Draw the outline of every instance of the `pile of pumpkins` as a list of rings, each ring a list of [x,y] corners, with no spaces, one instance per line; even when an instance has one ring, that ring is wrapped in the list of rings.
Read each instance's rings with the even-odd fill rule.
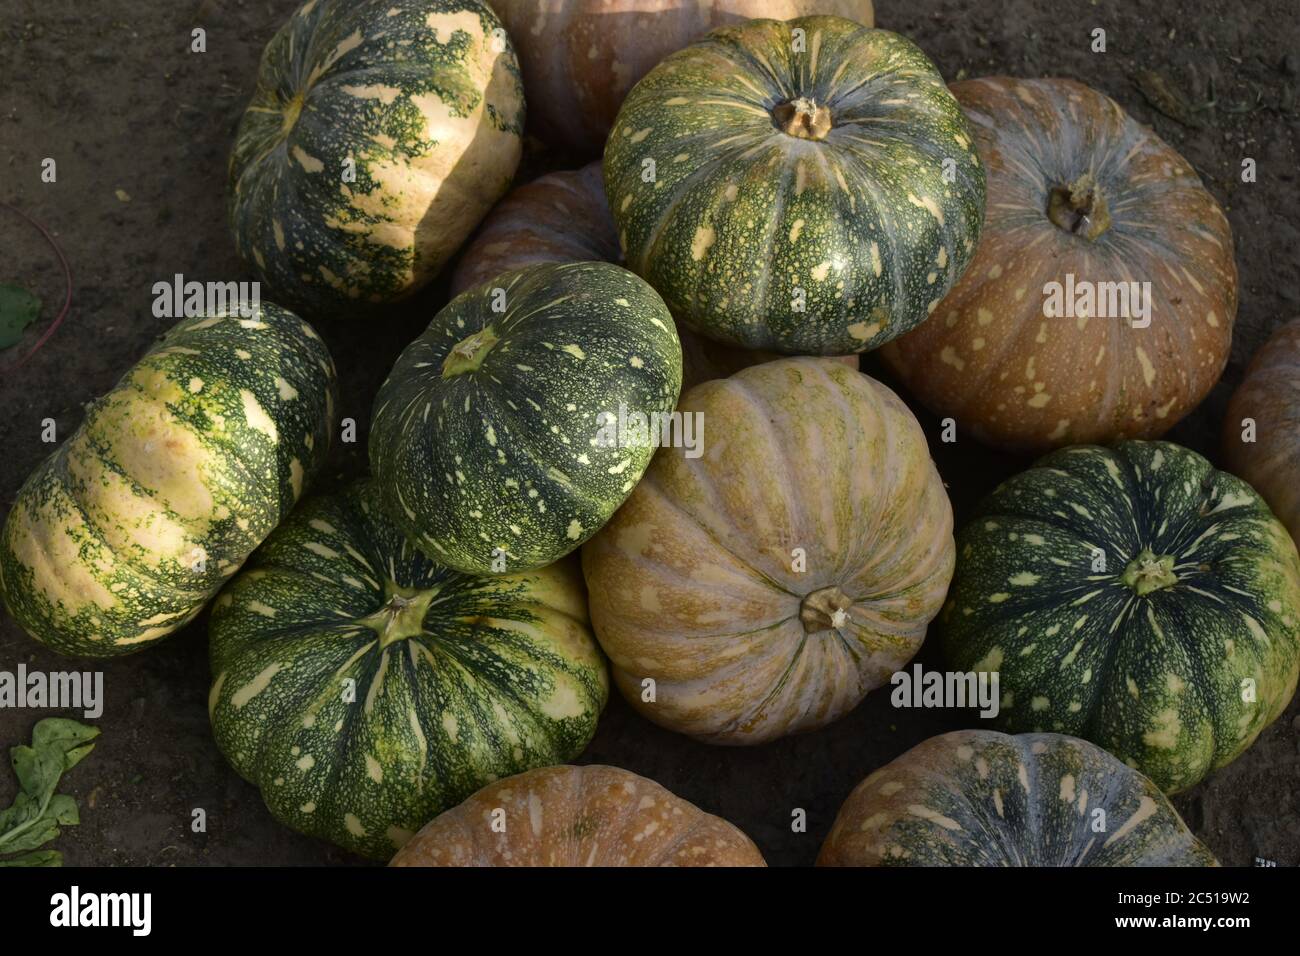
[[[1291,325],[1264,348],[1224,423],[1228,473],[1160,436],[1199,402],[1224,370],[1238,300],[1232,238],[1223,212],[1185,160],[1103,94],[1072,80],[981,78],[948,85],[913,42],[873,26],[868,0],[630,4],[579,0],[310,0],[271,39],[230,162],[234,242],[276,305],[182,320],[131,370],[21,489],[0,539],[0,590],[10,613],[36,640],[68,654],[101,658],[141,650],[181,628],[211,603],[211,721],[220,749],[286,825],[399,865],[762,865],[757,848],[734,826],[619,768],[576,765],[614,685],[648,720],[711,745],[756,745],[834,722],[909,662],[934,619],[952,669],[1000,675],[1000,730],[959,731],[930,739],[871,775],[849,796],[819,856],[824,865],[1213,865],[1166,799],[1239,756],[1291,700],[1300,667],[1300,494],[1297,490],[1300,330]],[[308,321],[366,320],[424,286],[456,256],[452,300],[402,354],[375,399],[368,479],[300,502],[335,432],[335,366]],[[914,399],[992,447],[1047,455],[994,491],[959,533],[920,424],[897,394],[857,370],[858,354],[877,349]],[[509,194],[525,134],[525,95],[538,136],[604,162],[540,178]],[[1145,322],[1107,312],[1128,290],[1146,297]],[[1051,284],[1067,291],[1061,315],[1044,306]]]

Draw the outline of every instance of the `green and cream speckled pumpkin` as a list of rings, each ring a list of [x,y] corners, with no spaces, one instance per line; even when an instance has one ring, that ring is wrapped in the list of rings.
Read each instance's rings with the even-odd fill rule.
[[[412,547],[380,510],[374,487],[363,481],[336,495],[310,498],[274,533],[215,603],[210,626],[212,678],[209,708],[217,745],[239,773],[258,787],[275,818],[293,828],[369,856],[387,858],[425,823],[499,777],[576,757],[590,740],[609,691],[604,662],[589,630],[582,582],[575,560],[525,574],[472,577],[435,565]]]
[[[230,160],[231,224],[238,250],[277,299],[313,315],[347,313],[402,299],[432,279],[510,184],[521,155],[524,102],[517,61],[503,27],[487,4],[476,0],[313,0],[301,6],[272,39],[263,55],[255,93],[240,125]]]
[[[971,259],[984,214],[985,184],[966,120],[935,67],[915,45],[901,36],[836,17],[809,17],[789,21],[759,20],[720,29],[663,61],[633,88],[622,108],[603,157],[606,189],[629,267],[652,283],[678,318],[702,334],[731,344],[792,354],[848,354],[872,349],[916,326],[932,311]]]
[[[1286,526],[1294,540],[1300,541],[1300,318],[1280,327],[1253,358],[1244,379],[1230,401],[1223,426],[1223,451],[1228,468],[1253,486],[1268,503],[1275,514]]]
[[[867,777],[845,801],[819,855],[818,866],[1108,867],[1159,866],[1190,867],[1218,865],[1211,852],[1190,832],[1159,787],[1109,754],[1084,740],[1052,733],[1011,736],[991,731],[965,730],[930,738]]]
[[[759,16],[785,20],[812,14],[836,14],[872,26],[874,9],[870,0],[613,0],[491,0],[517,44],[530,105],[529,127],[555,147],[588,156],[600,153],[619,108],[633,85],[660,61],[713,28]]]
[[[168,635],[190,621],[293,506],[325,457],[331,437],[336,389],[335,369],[325,346],[306,322],[273,305],[263,303],[254,318],[228,314],[186,319],[174,326],[108,393],[88,405],[83,424],[26,480],[8,516],[0,543],[0,591],[12,616],[32,637],[58,651],[79,656],[108,657],[134,652]]]
[[[688,459],[688,448],[661,448],[646,476],[610,523],[582,549],[596,635],[611,660],[616,684],[635,709],[662,726],[716,744],[755,744],[823,726],[847,713],[914,655],[942,601],[954,567],[951,508],[919,424],[889,389],[831,359],[795,358],[758,365],[691,390],[680,402],[682,415],[703,417],[702,456]]]
[[[537,264],[595,260],[623,264],[617,235],[605,196],[599,161],[575,171],[550,173],[516,190],[494,208],[462,255],[450,283],[453,296],[489,281],[504,272]],[[677,324],[683,359],[683,390],[707,380],[726,377],[742,368],[781,357],[775,353],[733,348],[706,339]],[[857,369],[858,357],[854,355],[839,359]]]
[[[949,662],[956,670],[1000,673],[1001,725],[1012,731],[1057,731],[1090,739],[1145,774],[1168,793],[1185,789],[1240,755],[1291,701],[1300,668],[1300,558],[1285,529],[1251,487],[1189,450],[1170,443],[1133,441],[1109,449],[1082,445],[1052,453],[992,492],[958,536],[957,573],[940,621]]]
[[[951,87],[969,118],[988,179],[987,217],[974,261],[927,323],[883,349],[882,356],[913,394],[936,414],[949,417],[982,441],[1011,450],[1038,452],[1071,444],[1159,437],[1202,400],[1225,368],[1237,306],[1237,277],[1231,230],[1222,210],[1185,158],[1104,95],[1072,80],[994,78],[958,82]],[[1138,283],[1138,298],[1149,296],[1150,313],[1143,318],[1130,283]]]
[[[394,856],[391,867],[632,867],[765,866],[763,858],[750,839],[731,823],[703,811],[650,780],[614,766],[548,766],[493,783],[428,824]]]
[[[370,462],[388,510],[403,531],[435,560],[466,572],[495,573],[541,567],[574,550],[602,526],[632,490],[655,452],[651,444],[620,440],[606,425],[606,416],[671,413],[680,392],[681,350],[671,317],[655,291],[631,273],[605,262],[535,266],[506,274],[453,300],[402,354],[377,396],[370,438]]]

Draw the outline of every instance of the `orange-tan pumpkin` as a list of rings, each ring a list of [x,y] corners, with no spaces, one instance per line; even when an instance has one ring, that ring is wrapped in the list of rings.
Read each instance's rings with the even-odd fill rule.
[[[881,349],[883,357],[920,402],[985,442],[1012,450],[1035,451],[1066,445],[1160,436],[1204,397],[1225,367],[1237,305],[1237,273],[1228,221],[1191,166],[1176,152],[1107,97],[1073,80],[987,78],[956,83],[951,88],[969,117],[987,177],[988,198],[985,227],[972,264],[924,324]]]
[[[1280,328],[1255,355],[1241,384],[1230,401],[1223,426],[1223,451],[1228,470],[1243,478],[1259,492],[1296,541],[1300,542],[1300,429],[1300,319],[1295,319]]]
[[[715,27],[760,17],[788,19],[814,14],[838,15],[873,26],[872,0],[613,0],[491,0],[520,54],[530,113],[530,127],[552,145],[592,157],[600,153],[619,108],[632,86],[662,59]]]
[[[704,424],[694,458],[689,447],[661,447],[643,479],[611,521],[582,550],[593,626],[611,662],[616,684],[633,707],[655,723],[713,744],[755,744],[823,726],[845,714],[913,657],[944,597],[955,563],[951,509],[921,429],[909,410],[889,389],[860,373],[828,359],[792,358],[759,365],[692,389],[678,404],[685,421]]]
[[[538,867],[765,866],[761,853],[744,833],[729,822],[705,812],[648,779],[615,767],[597,765],[544,767],[497,781],[431,821],[392,858],[391,867],[534,866]]]
[[[459,260],[450,285],[453,296],[511,270],[542,263],[561,263],[599,260],[622,265],[622,256],[614,223],[607,205],[599,160],[578,170],[550,173],[513,191],[493,210]],[[740,349],[707,340],[678,323],[677,328],[683,351],[683,389],[714,378],[723,378],[744,367],[780,357],[773,353]],[[857,369],[858,356],[848,355],[837,359]]]

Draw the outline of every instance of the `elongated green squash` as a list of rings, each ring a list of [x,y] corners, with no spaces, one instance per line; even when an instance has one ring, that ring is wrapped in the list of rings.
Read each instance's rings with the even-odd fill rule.
[[[370,856],[387,858],[426,822],[495,779],[577,757],[590,739],[609,692],[604,662],[588,625],[584,586],[573,559],[527,574],[470,577],[432,563],[410,544],[379,508],[374,484],[365,481],[335,495],[310,498],[277,530],[215,603],[210,626],[213,683],[208,704],[217,744],[239,773],[259,787],[271,813],[288,826]]]
[[[326,347],[307,322],[273,305],[263,303],[255,317],[225,314],[182,320],[107,394],[91,404],[80,428],[37,468],[22,487],[0,538],[0,591],[11,614],[32,637],[62,653],[106,658],[135,651],[172,633],[193,618],[294,505],[329,450],[336,393],[335,369]]]

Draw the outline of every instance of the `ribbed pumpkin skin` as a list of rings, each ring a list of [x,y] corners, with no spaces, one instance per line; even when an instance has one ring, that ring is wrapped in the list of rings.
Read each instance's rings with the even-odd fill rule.
[[[953,669],[1000,672],[1001,726],[1013,732],[1051,730],[1087,738],[1142,772],[1168,793],[1185,789],[1241,754],[1286,707],[1295,689],[1300,661],[1300,557],[1281,524],[1249,486],[1187,449],[1166,442],[1122,442],[1112,450],[1085,445],[1057,451],[995,489],[957,536],[958,568],[941,620],[945,649]],[[1246,679],[1254,681],[1253,700],[1243,700]]]
[[[536,264],[600,260],[622,265],[622,253],[605,197],[600,165],[598,161],[576,171],[551,173],[515,190],[491,212],[461,258],[450,284],[453,296],[491,280],[503,272]],[[724,378],[744,367],[781,357],[774,353],[731,348],[702,337],[677,324],[683,359],[683,389],[716,378]],[[847,356],[840,359],[856,369],[858,356]]]
[[[984,175],[959,106],[924,53],[903,37],[834,17],[810,17],[787,22],[760,20],[715,31],[657,66],[628,94],[606,148],[604,170],[607,193],[630,269],[650,280],[679,319],[708,337],[737,345],[791,354],[848,354],[872,349],[922,322],[961,273],[975,248],[984,212]],[[804,139],[778,128],[777,114],[799,96],[829,109],[830,129],[823,140]],[[804,30],[806,52],[794,52],[794,30]],[[653,181],[647,181],[645,161],[654,160]]]
[[[634,84],[661,60],[715,27],[763,16],[784,20],[814,14],[833,14],[873,26],[872,0],[692,0],[688,4],[677,0],[493,0],[492,4],[518,45],[530,104],[530,127],[554,146],[595,156],[602,148],[620,106]]]
[[[988,213],[974,261],[928,322],[882,350],[882,357],[923,404],[989,444],[1016,451],[1041,451],[1072,444],[1159,437],[1203,399],[1225,368],[1237,306],[1237,275],[1229,222],[1190,164],[1103,94],[1071,80],[990,78],[958,82],[951,87],[970,120],[988,176]],[[1151,282],[1150,326],[1138,329],[1121,317],[1045,317],[1046,284],[1066,283],[1069,273],[1080,283]],[[1091,172],[1107,209],[1110,226],[1091,240],[1087,221],[1074,233],[1058,227],[1048,215],[1054,189],[1069,187]]]
[[[370,441],[370,463],[390,514],[407,535],[437,561],[469,573],[516,571],[545,566],[577,548],[617,510],[648,465],[654,447],[598,446],[601,414],[617,414],[621,405],[644,414],[672,412],[681,389],[681,352],[671,317],[654,290],[631,273],[603,262],[536,266],[506,274],[453,300],[402,354],[376,398]],[[447,378],[443,370],[465,350],[474,352],[481,366]]]
[[[240,774],[258,787],[272,814],[285,825],[371,857],[386,858],[426,822],[493,779],[577,756],[590,740],[609,691],[604,662],[589,630],[581,579],[572,560],[530,574],[469,577],[435,565],[409,545],[381,511],[372,485],[360,482],[338,495],[310,498],[277,530],[215,602],[210,625],[212,677],[209,711],[218,747]]]
[[[253,97],[240,125],[230,160],[230,222],[238,250],[277,299],[313,315],[355,312],[400,300],[432,279],[510,184],[521,155],[524,102],[517,61],[498,18],[480,0],[315,0],[300,7],[265,48]]]
[[[0,591],[12,617],[35,639],[61,653],[90,657],[112,657],[140,650],[187,624],[290,510],[326,456],[332,433],[337,384],[331,355],[311,327],[291,313],[265,302],[256,318],[227,315],[185,319],[178,323],[106,394],[89,405],[82,425],[26,480],[9,514],[0,541]]]
[[[1228,468],[1256,489],[1287,528],[1294,540],[1300,540],[1300,460],[1300,348],[1300,320],[1293,320],[1280,328],[1255,355],[1244,379],[1229,403],[1223,428],[1223,449]],[[1255,421],[1255,441],[1243,442],[1243,420],[1248,418]]]
[[[628,867],[765,866],[762,856],[749,838],[729,822],[704,812],[651,780],[618,768],[596,765],[546,767],[492,783],[458,806],[432,820],[392,858],[391,867]]]
[[[991,731],[965,730],[930,738],[864,779],[843,804],[818,858],[818,866],[999,866],[1074,867],[1218,866],[1214,856],[1190,832],[1168,800],[1152,782],[1096,746],[1076,738],[1050,733],[1009,736]]]
[[[582,550],[591,614],[598,638],[611,660],[616,684],[634,708],[659,725],[713,744],[755,744],[823,726],[845,714],[912,657],[924,639],[927,624],[939,609],[953,569],[952,511],[918,423],[898,398],[881,384],[833,360],[804,358],[773,361],[697,387],[682,397],[680,411],[704,415],[703,457],[690,461],[678,447],[662,449],[624,507]],[[645,679],[654,680],[654,702],[643,701]],[[804,571],[795,569],[802,548]]]

